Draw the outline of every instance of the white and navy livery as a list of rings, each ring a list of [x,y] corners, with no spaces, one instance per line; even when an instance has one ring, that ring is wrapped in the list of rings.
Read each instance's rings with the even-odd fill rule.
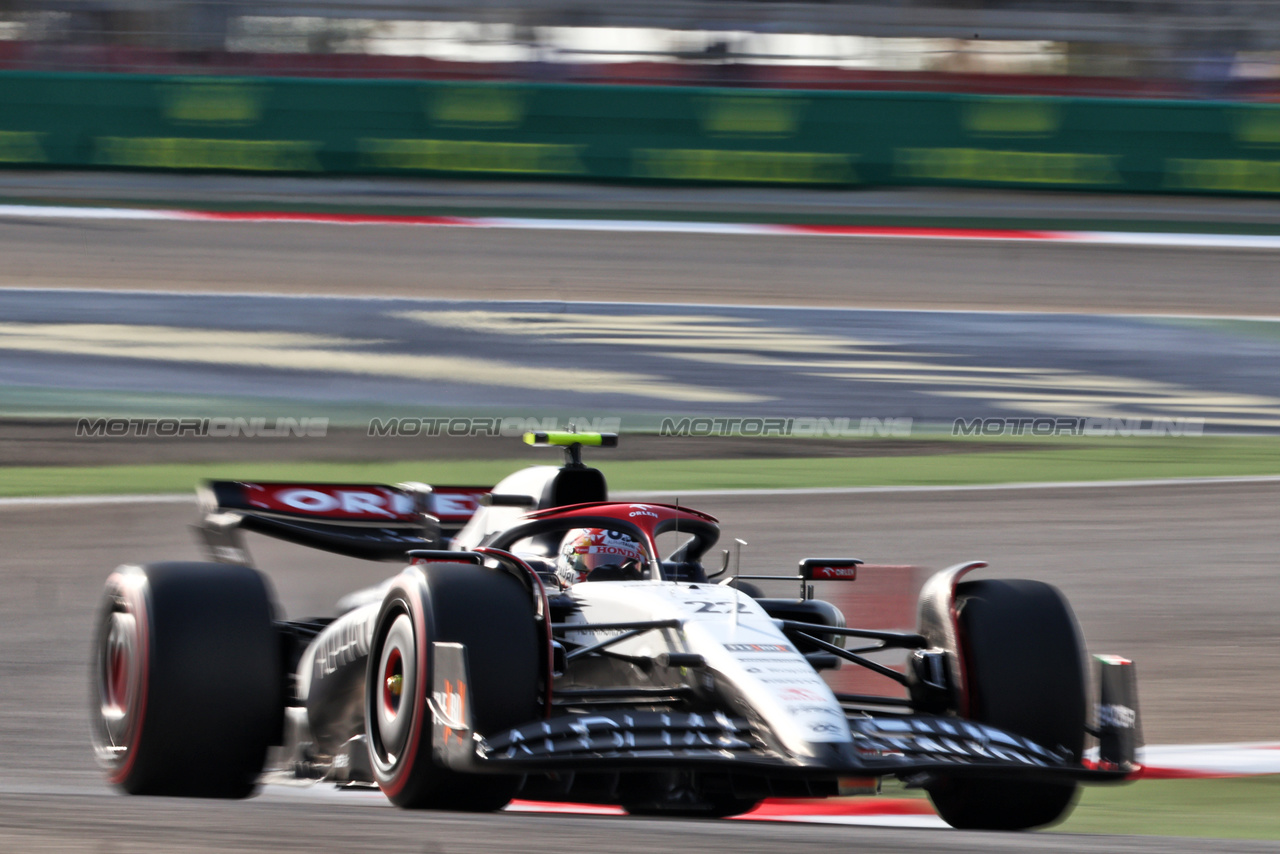
[[[519,471],[494,487],[370,486],[220,482],[205,485],[201,535],[217,563],[169,563],[120,568],[108,580],[94,654],[95,749],[112,782],[129,792],[244,797],[267,771],[378,788],[404,807],[497,810],[513,797],[620,804],[634,814],[722,816],[743,812],[767,796],[818,797],[875,789],[877,780],[891,776],[927,790],[942,817],[955,826],[1014,829],[1050,825],[1069,812],[1079,783],[1130,779],[1140,738],[1132,664],[1116,656],[1098,656],[1100,715],[1087,706],[1089,675],[1075,618],[1059,591],[1039,582],[968,580],[981,563],[959,564],[932,577],[921,591],[916,632],[849,628],[837,607],[812,597],[809,580],[856,580],[857,559],[805,558],[794,571],[745,580],[702,564],[720,535],[716,518],[686,507],[609,501],[601,472],[581,464],[581,446],[612,444],[608,434],[532,434],[533,443],[564,445],[567,464]],[[252,567],[242,537],[245,529],[358,558],[402,560],[407,566],[385,583],[345,597],[335,617],[283,621],[263,575]],[[608,538],[629,559],[571,577],[556,569],[567,541],[585,554]],[[863,666],[886,678],[884,695],[836,694],[820,673],[839,666]],[[752,583],[799,580],[800,598],[766,598]],[[892,669],[865,656],[882,648],[907,651],[906,668]],[[1098,739],[1099,759],[1084,760],[1089,738]],[[582,536],[607,531],[598,544]]]

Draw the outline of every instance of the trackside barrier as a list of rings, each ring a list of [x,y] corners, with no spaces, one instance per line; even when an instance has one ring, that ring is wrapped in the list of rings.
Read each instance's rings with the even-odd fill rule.
[[[906,93],[712,89],[708,88],[208,77],[0,72],[0,166],[481,177],[683,183],[839,186],[942,185],[1194,193],[1280,194],[1280,105]]]

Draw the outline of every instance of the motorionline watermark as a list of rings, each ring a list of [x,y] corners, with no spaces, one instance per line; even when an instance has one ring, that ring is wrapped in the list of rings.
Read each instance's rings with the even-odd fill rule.
[[[327,434],[330,419],[317,417],[292,418],[284,417],[271,419],[263,417],[185,417],[119,418],[78,418],[75,430],[76,438],[132,438],[136,437],[195,438],[324,438]]]
[[[909,417],[898,418],[798,417],[684,417],[662,419],[659,426],[659,436],[772,436],[813,438],[817,437],[838,438],[884,436],[902,437],[911,435],[913,419]]]
[[[1084,436],[1088,437],[1199,436],[1204,433],[1205,417],[1135,418],[1069,417],[1014,418],[991,418],[955,419],[951,431],[953,436]]]
[[[514,416],[458,417],[405,417],[370,420],[366,431],[368,437],[507,437],[520,436],[527,432],[562,431],[616,433],[621,430],[621,417],[574,417],[563,420],[554,416],[534,417]]]

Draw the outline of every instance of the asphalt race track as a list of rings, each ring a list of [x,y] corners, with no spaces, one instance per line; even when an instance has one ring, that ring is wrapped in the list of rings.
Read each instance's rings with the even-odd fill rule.
[[[321,226],[0,220],[0,287],[392,296],[407,299],[613,300],[728,304],[1280,316],[1274,252],[819,238],[754,238]],[[123,562],[194,558],[193,505],[30,506],[0,504],[0,852],[130,854],[185,852],[658,852],[1116,852],[1275,851],[1275,843],[960,832],[757,823],[521,815],[408,814],[367,799],[318,798],[278,788],[245,803],[123,798],[107,790],[93,765],[88,742],[88,652],[97,595],[108,571]],[[1058,584],[1072,600],[1092,651],[1124,653],[1137,661],[1146,736],[1151,743],[1274,740],[1280,682],[1280,592],[1273,569],[1280,546],[1280,484],[1232,484],[1030,491],[704,498],[696,505],[723,518],[727,534],[750,541],[743,566],[772,571],[813,553],[844,551],[874,562],[945,566],[967,558],[992,561],[988,577],[1028,576]],[[1046,352],[1032,329],[1021,329],[1019,354],[1033,354],[1043,389],[1058,368],[1156,386],[1201,389],[1207,397],[1253,392],[1251,419],[1279,416],[1275,339],[1233,340],[1238,330],[1119,318],[1075,320],[1046,320],[1071,347]],[[0,325],[63,324],[138,324],[248,331],[260,320],[250,302],[199,325],[190,300],[84,297],[0,290]],[[385,577],[394,566],[352,562],[275,542],[252,542],[289,616],[324,615],[340,595]],[[78,370],[129,376],[130,388],[157,388],[175,377],[162,358],[114,369],[83,334],[75,359],[59,353],[69,330],[45,328],[43,356],[18,348],[0,351],[0,384],[74,385]],[[983,318],[957,319],[948,340],[895,341],[897,359],[939,367],[962,355],[969,367],[983,367]],[[357,333],[332,322],[327,330],[296,330],[295,351],[350,346],[325,339]],[[1075,197],[1006,196],[984,202],[988,216],[1032,198],[1043,214]],[[50,196],[100,198],[92,177],[77,177]],[[358,346],[377,351],[378,318],[364,318]],[[1203,203],[1182,200],[1176,217],[1213,219]],[[726,374],[717,388],[747,395],[751,378]],[[35,198],[50,184],[37,176],[23,196]],[[692,368],[665,379],[692,386]],[[1094,217],[1122,203],[1095,200]],[[761,402],[737,399],[721,405],[746,409]],[[161,348],[184,342],[172,338],[145,342]],[[137,198],[163,198],[163,190],[145,189]],[[1211,343],[1217,355],[1196,358]]]
[[[980,834],[920,830],[520,815],[481,817],[405,814],[366,799],[306,798],[275,788],[266,796],[244,804],[131,799],[109,793],[94,770],[87,737],[87,658],[95,600],[107,572],[119,563],[197,557],[189,531],[194,504],[143,504],[92,507],[0,506],[6,593],[0,604],[0,682],[0,850],[13,852],[330,851],[462,852],[469,851],[827,851],[856,847],[871,851],[1198,851],[1203,841]],[[702,498],[697,505],[723,518],[726,534],[750,541],[743,568],[775,570],[810,552],[848,551],[873,562],[911,562],[937,567],[972,557],[992,561],[989,577],[1020,575],[1059,584],[1074,604],[1091,651],[1129,654],[1138,664],[1147,739],[1153,743],[1273,739],[1280,684],[1262,675],[1280,671],[1280,595],[1270,571],[1280,547],[1280,485],[1260,484],[964,493]],[[391,574],[391,565],[353,562],[256,537],[250,547],[273,580],[289,616],[324,614],[341,594]],[[1275,850],[1264,843],[1213,842],[1214,851]]]
[[[238,290],[456,298],[668,301],[881,307],[932,307],[1280,315],[1272,252],[1113,248],[860,239],[720,238],[689,236],[313,226],[203,225],[5,219],[0,225],[1,277],[5,286]],[[162,204],[197,207],[202,204],[279,209],[325,204],[388,209],[432,205],[456,209],[640,211],[683,217],[729,210],[792,218],[805,215],[930,216],[958,219],[990,217],[1268,224],[1280,219],[1271,200],[1258,199],[913,188],[840,192],[779,188],[672,188],[390,179],[324,180],[268,177],[6,171],[0,174],[0,201],[33,204]]]
[[[387,807],[337,806],[331,804],[182,802],[137,804],[112,797],[7,795],[0,813],[0,843],[14,852],[102,852],[138,854],[253,852],[338,852],[354,854],[499,854],[559,854],[572,849],[624,854],[740,852],[746,854],[843,851],[990,854],[1036,852],[1071,854],[1186,854],[1208,850],[1245,854],[1274,851],[1274,843],[1231,840],[1205,840],[1138,837],[996,834],[804,825],[619,818],[582,818],[523,816],[414,815]]]
[[[280,224],[105,222],[6,218],[0,222],[0,254],[4,286],[276,292],[470,299],[622,300],[790,305],[1231,314],[1280,316],[1280,292],[1275,287],[1274,251],[1038,245],[860,238],[707,236]]]

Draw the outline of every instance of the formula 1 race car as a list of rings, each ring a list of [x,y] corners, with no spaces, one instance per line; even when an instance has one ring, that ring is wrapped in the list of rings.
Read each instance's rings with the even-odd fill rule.
[[[94,749],[111,782],[129,793],[237,798],[252,794],[265,772],[377,788],[406,808],[495,810],[514,798],[619,804],[633,814],[716,817],[743,813],[767,796],[820,797],[871,791],[887,776],[926,790],[942,818],[957,828],[1021,829],[1053,824],[1070,811],[1080,782],[1120,782],[1134,775],[1140,738],[1133,667],[1119,656],[1096,656],[1099,681],[1094,708],[1080,634],[1070,606],[1053,586],[1027,580],[967,580],[983,563],[962,563],[931,576],[919,596],[917,632],[848,627],[838,607],[812,597],[814,580],[856,580],[860,560],[807,557],[792,571],[748,579],[730,571],[728,551],[709,573],[703,562],[720,534],[715,517],[682,506],[608,501],[604,476],[581,462],[581,447],[617,444],[610,434],[527,434],[529,443],[563,446],[565,465],[525,468],[490,488],[209,482],[201,486],[201,536],[215,563],[173,562],[121,567],[108,577],[93,652]],[[251,565],[241,532],[252,531],[355,558],[395,560],[408,565],[386,582],[343,598],[336,617],[282,620],[266,577]],[[895,695],[835,694],[819,673],[844,664],[866,668],[897,684]],[[610,553],[609,541],[632,544],[585,574],[566,577],[562,559]],[[754,581],[798,581],[801,598],[765,598]],[[891,667],[866,656],[882,649],[904,650],[905,666]],[[1097,758],[1086,758],[1087,737],[1097,739]]]

